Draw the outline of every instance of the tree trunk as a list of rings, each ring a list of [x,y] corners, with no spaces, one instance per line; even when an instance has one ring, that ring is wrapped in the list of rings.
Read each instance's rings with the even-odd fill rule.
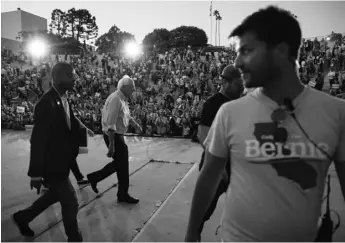
[[[219,37],[218,36],[219,45],[220,47],[220,20],[218,20],[218,35]]]
[[[74,30],[74,24],[71,24],[71,30],[73,39],[75,37]]]
[[[213,17],[211,15],[211,27],[210,40],[211,43],[210,43],[212,46],[212,35],[213,37],[212,28],[212,21]]]
[[[58,31],[58,35],[60,35],[60,29],[61,19],[59,16],[58,26],[57,27]]]
[[[217,46],[217,22],[218,22],[216,18],[216,22],[215,35],[215,46]]]

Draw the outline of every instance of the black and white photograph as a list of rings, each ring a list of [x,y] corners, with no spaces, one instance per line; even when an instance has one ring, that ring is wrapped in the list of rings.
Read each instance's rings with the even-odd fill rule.
[[[345,242],[345,1],[171,1],[63,0],[31,1],[1,0],[1,242]]]

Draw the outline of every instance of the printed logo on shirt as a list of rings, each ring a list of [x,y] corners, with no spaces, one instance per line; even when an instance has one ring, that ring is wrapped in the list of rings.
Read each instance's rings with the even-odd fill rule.
[[[245,157],[249,162],[257,164],[270,164],[277,172],[278,176],[283,177],[296,183],[304,190],[314,188],[317,184],[317,172],[312,165],[308,164],[307,161],[326,161],[327,157],[310,142],[304,140],[302,136],[293,134],[289,134],[289,139],[285,144],[279,143],[274,141],[274,136],[273,136],[276,125],[272,123],[258,123],[254,124],[254,132],[253,134],[256,139],[249,140],[245,140]],[[325,143],[319,143],[318,146],[326,152],[329,150],[329,146]]]

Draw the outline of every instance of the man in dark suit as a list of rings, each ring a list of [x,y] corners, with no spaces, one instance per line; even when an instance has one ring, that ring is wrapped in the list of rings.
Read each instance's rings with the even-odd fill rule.
[[[66,91],[74,88],[74,75],[72,66],[66,63],[57,63],[52,70],[53,86],[40,100],[35,107],[34,116],[35,120],[31,138],[31,145],[30,162],[28,174],[31,179],[30,185],[31,189],[36,188],[38,195],[43,182],[50,189],[35,201],[31,206],[14,214],[12,218],[23,236],[34,237],[34,233],[29,226],[30,222],[47,208],[56,202],[60,202],[61,206],[63,222],[68,241],[77,242],[82,241],[82,237],[79,231],[77,220],[78,206],[78,201],[75,190],[72,185],[69,179],[69,175],[71,168],[74,164],[79,151],[79,139],[80,129],[85,126],[76,119],[68,103],[66,96]]]

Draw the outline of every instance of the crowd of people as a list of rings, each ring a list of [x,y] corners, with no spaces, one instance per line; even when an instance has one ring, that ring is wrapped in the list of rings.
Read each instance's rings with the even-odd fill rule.
[[[43,65],[24,70],[11,64],[18,58],[9,51],[2,50],[2,129],[9,129],[24,130],[26,125],[33,125],[33,111],[34,105],[47,89],[44,79],[48,76],[49,68],[56,62],[66,61],[72,64],[75,69],[75,76],[76,80],[75,91],[68,94],[69,102],[76,112],[76,116],[80,118],[88,127],[96,133],[101,133],[101,110],[107,96],[116,89],[117,83],[124,75],[128,75],[134,79],[136,84],[136,90],[129,102],[132,115],[143,128],[142,136],[168,136],[187,137],[196,140],[196,132],[203,104],[208,97],[218,91],[220,83],[219,76],[226,65],[234,62],[236,54],[233,50],[223,49],[218,52],[206,52],[202,49],[193,49],[189,47],[181,49],[171,49],[160,55],[154,50],[136,59],[115,56],[110,53],[104,54],[99,58],[93,52],[86,52],[81,56],[66,55],[62,59],[57,56]],[[336,42],[332,49],[327,46],[326,40],[305,40],[301,49],[299,64],[300,77],[302,82],[322,91],[324,87],[324,74],[329,76],[329,92],[333,95],[338,95],[345,92],[345,39],[341,42]],[[133,127],[129,127],[128,133],[138,134],[140,132]]]
[[[345,78],[345,35],[342,40],[334,41],[332,48],[327,44],[327,40],[323,37],[320,41],[315,38],[314,40],[304,40],[302,47],[300,50],[300,58],[299,62],[300,66],[299,70],[300,76],[302,82],[309,85],[314,88],[321,90],[325,88],[324,75],[328,76],[329,83],[327,88],[331,95],[338,95],[345,92],[345,84],[344,86]]]

